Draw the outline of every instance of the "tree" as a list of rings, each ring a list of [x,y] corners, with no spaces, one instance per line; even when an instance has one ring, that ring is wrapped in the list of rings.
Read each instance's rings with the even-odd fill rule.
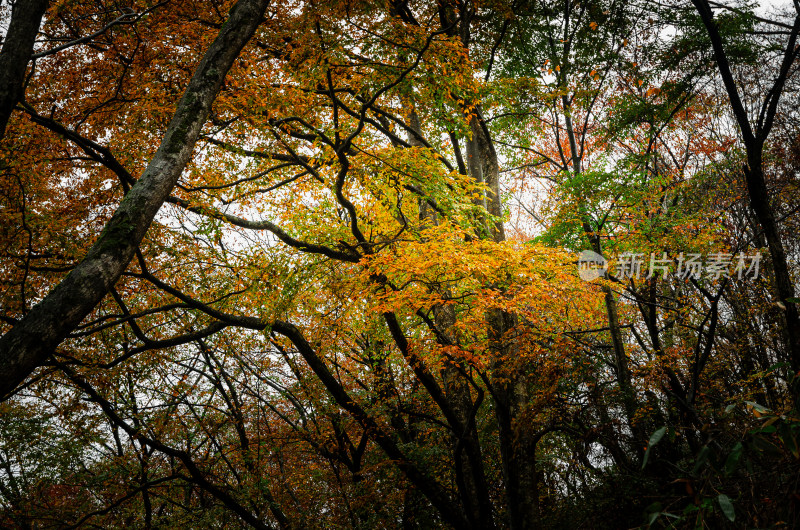
[[[742,95],[733,75],[732,68],[720,29],[719,21],[715,20],[711,5],[706,1],[692,1],[703,23],[712,46],[715,61],[739,129],[747,155],[743,169],[751,205],[762,228],[772,260],[775,279],[775,289],[783,311],[783,325],[794,377],[800,372],[800,316],[798,312],[794,286],[784,247],[771,202],[764,173],[764,149],[774,125],[776,116],[787,79],[796,65],[800,52],[797,41],[800,30],[800,5],[794,3],[796,13],[791,24],[779,24],[788,35],[784,44],[780,45],[777,62],[777,69],[762,100],[759,93],[757,117],[753,121],[744,105]],[[796,400],[800,399],[800,394],[795,390]]]
[[[174,186],[189,158],[218,91],[228,70],[254,31],[266,7],[266,2],[245,2],[236,5],[223,29],[204,57],[178,105],[174,117],[167,128],[162,143],[145,171],[127,193],[117,210],[85,257],[53,291],[0,338],[0,367],[3,383],[0,394],[6,395],[50,355],[55,347],[86,317],[117,281],[130,261],[156,213]],[[9,70],[20,65],[9,62]]]
[[[259,528],[330,527],[474,528],[631,527],[668,517],[717,524],[734,517],[789,520],[791,512],[734,491],[784,495],[797,462],[778,338],[763,335],[777,317],[766,296],[769,286],[749,278],[676,277],[673,270],[636,278],[617,273],[596,284],[579,280],[573,251],[661,253],[756,251],[759,242],[737,173],[741,147],[714,85],[700,20],[687,7],[674,12],[618,2],[474,3],[261,3],[241,0],[234,6],[219,2],[139,3],[122,12],[94,2],[58,6],[45,15],[28,82],[3,142],[2,253],[4,344],[25,355],[27,380],[7,389],[0,440],[0,494],[5,525],[200,526],[243,524]],[[79,276],[92,288],[65,319],[57,300]],[[791,188],[791,165],[767,158],[767,171]],[[725,31],[740,38],[754,27],[745,9]],[[743,72],[761,72],[744,45],[737,63]],[[114,274],[97,283],[91,269],[98,262]],[[796,134],[790,118],[780,116],[782,136]],[[38,428],[46,443],[18,443]],[[34,347],[19,348],[14,337],[27,337]]]
[[[38,28],[49,2],[42,0],[27,2],[17,2],[13,4],[11,17],[0,55],[0,69],[3,73],[3,81],[0,90],[0,139],[4,134],[9,118],[14,108],[21,98],[26,68],[31,56]]]

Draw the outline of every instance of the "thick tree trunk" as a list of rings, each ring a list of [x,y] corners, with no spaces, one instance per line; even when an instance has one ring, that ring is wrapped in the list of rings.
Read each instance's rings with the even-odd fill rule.
[[[32,54],[34,44],[42,18],[48,6],[48,0],[17,0],[13,5],[11,18],[0,56],[0,140],[4,137],[7,124],[13,109],[20,100],[23,94],[23,85],[29,60]]]
[[[536,439],[533,433],[516,422],[528,403],[527,388],[530,382],[525,376],[510,372],[506,365],[506,359],[514,358],[518,345],[505,335],[517,325],[516,317],[504,310],[488,311],[486,316],[492,356],[489,376],[491,380],[495,414],[498,423],[501,461],[509,518],[508,522],[512,530],[539,528],[539,509],[535,453]],[[471,136],[467,144],[467,172],[472,179],[487,186],[488,194],[477,201],[494,219],[489,222],[478,220],[480,235],[498,242],[506,241],[502,220],[503,215],[499,181],[499,162],[479,104],[470,123]],[[459,37],[464,48],[469,49],[471,39],[470,30],[471,19],[475,8],[468,3],[457,6],[460,18],[456,19],[455,3],[441,2],[440,7],[440,17],[443,28],[450,28],[448,33]]]
[[[491,376],[496,417],[498,424],[501,459],[511,530],[539,528],[539,506],[535,451],[535,432],[517,422],[529,401],[527,386],[531,383],[524,374],[513,373],[507,366],[507,360],[515,358],[519,345],[506,335],[518,324],[516,315],[500,310],[490,310],[487,314],[487,322],[489,329],[490,347],[493,357],[491,364]],[[502,207],[499,180],[499,164],[488,129],[478,106],[477,115],[471,122],[472,138],[468,147],[468,169],[472,178],[487,185],[488,193],[483,202],[488,212],[495,219],[485,224],[486,236],[497,242],[506,241],[502,221]]]
[[[487,316],[489,326],[491,350],[494,356],[491,371],[495,414],[498,424],[499,445],[509,519],[509,527],[513,530],[526,530],[539,528],[539,506],[538,483],[536,471],[536,432],[518,421],[529,401],[527,386],[530,382],[523,376],[514,373],[506,366],[505,359],[515,357],[516,345],[505,337],[505,333],[516,325],[516,318],[509,313],[499,310],[491,310]]]
[[[232,8],[228,19],[202,59],[177,107],[160,146],[139,180],[126,195],[96,241],[80,264],[37,305],[0,339],[0,396],[6,396],[52,353],[57,346],[97,305],[119,278],[131,260],[158,210],[173,188],[191,157],[195,143],[208,116],[213,102],[229,69],[262,20],[268,0],[240,0]]]
[[[444,393],[460,424],[453,436],[453,446],[456,469],[456,477],[461,499],[470,522],[477,529],[494,529],[491,500],[483,466],[482,452],[478,436],[472,395],[469,382],[456,365],[448,363],[441,371]],[[448,342],[456,343],[450,335],[450,330],[455,323],[455,315],[451,306],[444,306],[435,311],[436,324],[448,337]]]
[[[454,461],[456,468],[456,479],[461,501],[470,524],[477,529],[494,529],[491,501],[483,465],[482,453],[477,431],[473,408],[473,400],[469,382],[456,365],[447,362],[441,371],[444,394],[461,425],[453,426],[459,432],[455,432],[453,438]],[[457,343],[451,331],[456,319],[453,308],[449,306],[438,306],[434,312],[434,324],[448,344]],[[410,134],[408,138],[409,145],[422,148],[422,132],[418,117],[413,105],[409,102],[408,118],[409,126],[416,134]],[[438,222],[436,212],[429,208],[425,199],[420,199],[420,220],[423,225],[436,226]],[[438,293],[446,298],[448,293]]]

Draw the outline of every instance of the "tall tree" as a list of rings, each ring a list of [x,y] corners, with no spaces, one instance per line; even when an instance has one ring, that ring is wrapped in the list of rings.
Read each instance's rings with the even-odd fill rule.
[[[0,338],[0,394],[6,396],[52,353],[61,341],[83,320],[114,285],[128,265],[157,212],[172,190],[191,156],[202,127],[207,119],[213,102],[229,69],[255,31],[267,6],[267,1],[243,0],[233,7],[228,20],[198,66],[184,94],[181,98],[159,148],[147,168],[129,191],[86,256],[52,292]]]
[[[16,105],[21,99],[24,88],[24,83],[28,62],[30,61],[39,27],[49,2],[45,0],[22,0],[12,3],[10,20],[0,54],[0,72],[2,76],[0,84],[0,139],[4,136],[9,118]]]

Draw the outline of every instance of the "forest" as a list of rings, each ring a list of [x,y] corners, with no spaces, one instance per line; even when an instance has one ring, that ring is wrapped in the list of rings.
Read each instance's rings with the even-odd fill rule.
[[[0,12],[0,528],[281,529],[800,529],[800,0],[2,0]]]

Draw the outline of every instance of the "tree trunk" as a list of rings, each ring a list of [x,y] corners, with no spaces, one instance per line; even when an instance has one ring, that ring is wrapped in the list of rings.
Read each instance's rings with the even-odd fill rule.
[[[797,43],[800,32],[800,10],[795,18],[785,46],[781,65],[772,85],[760,107],[758,118],[754,128],[739,92],[718,27],[708,0],[692,0],[709,36],[716,63],[731,104],[747,154],[747,162],[743,169],[751,206],[763,230],[772,261],[776,293],[782,309],[782,330],[787,348],[794,377],[792,391],[796,407],[800,407],[800,329],[800,317],[789,267],[765,181],[763,162],[763,149],[772,128],[780,99],[784,90],[785,83],[791,69],[800,55],[800,48]]]
[[[491,501],[483,465],[482,453],[478,435],[470,383],[454,363],[446,363],[441,372],[444,393],[451,408],[460,422],[453,437],[454,463],[456,467],[456,480],[464,510],[471,524],[477,529],[494,529]],[[451,331],[456,319],[453,307],[444,305],[434,308],[434,324],[447,343],[455,344],[456,340]],[[422,147],[422,131],[414,106],[409,102],[408,118],[410,127],[417,135],[409,134],[408,143],[416,147]],[[436,212],[429,208],[425,199],[420,199],[420,220],[423,225],[437,226],[438,222]],[[437,293],[446,299],[450,293]]]
[[[203,57],[178,105],[159,148],[140,178],[127,194],[84,259],[38,304],[0,339],[0,396],[5,397],[41,364],[67,336],[95,307],[117,281],[131,260],[158,210],[173,188],[192,155],[193,149],[227,72],[262,20],[268,0],[239,0],[230,11],[230,16]]]
[[[503,310],[490,310],[487,314],[492,359],[490,367],[496,418],[498,422],[502,465],[511,529],[516,530],[526,530],[539,527],[539,504],[535,452],[535,433],[519,423],[519,419],[529,401],[527,386],[531,383],[525,374],[512,373],[506,365],[506,360],[517,357],[518,343],[506,335],[518,325],[516,316]],[[483,200],[488,212],[495,219],[485,225],[486,235],[498,243],[506,240],[502,222],[502,207],[499,183],[499,162],[479,106],[471,123],[472,137],[468,146],[468,168],[472,179],[487,184],[488,196]]]
[[[44,14],[48,5],[48,0],[18,0],[13,3],[11,19],[0,56],[0,140],[4,137],[7,124],[13,109],[22,97],[24,90],[23,85],[28,63],[31,57],[35,40]]]

